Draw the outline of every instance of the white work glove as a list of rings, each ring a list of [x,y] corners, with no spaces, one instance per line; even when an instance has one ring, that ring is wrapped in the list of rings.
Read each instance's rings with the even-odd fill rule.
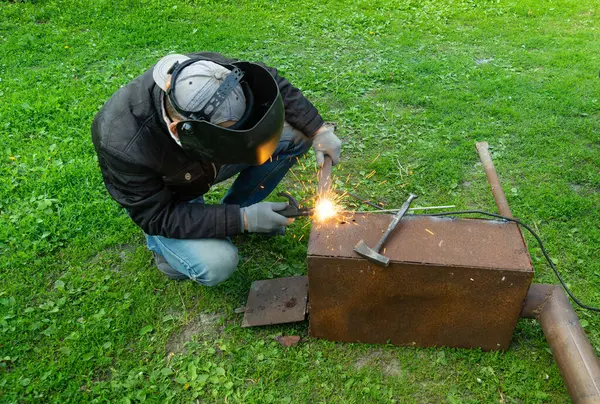
[[[288,218],[277,213],[288,206],[288,202],[261,202],[241,209],[240,208],[244,231],[251,232],[267,233],[280,230],[285,226],[293,222],[293,218]]]
[[[341,150],[341,140],[334,134],[333,127],[324,124],[316,133],[313,138],[313,143],[312,145],[316,155],[317,166],[322,167],[324,163],[324,156],[329,155],[332,160],[332,164],[335,165],[339,162]]]

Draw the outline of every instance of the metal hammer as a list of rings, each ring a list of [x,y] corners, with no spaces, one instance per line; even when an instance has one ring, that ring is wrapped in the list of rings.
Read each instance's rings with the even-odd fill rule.
[[[413,200],[417,198],[417,195],[411,193],[406,202],[402,206],[400,210],[394,215],[392,220],[383,236],[374,249],[369,248],[362,239],[358,242],[354,248],[354,251],[363,257],[376,264],[386,267],[389,265],[389,259],[383,255],[379,254],[379,251],[391,232],[393,231],[409,208]]]

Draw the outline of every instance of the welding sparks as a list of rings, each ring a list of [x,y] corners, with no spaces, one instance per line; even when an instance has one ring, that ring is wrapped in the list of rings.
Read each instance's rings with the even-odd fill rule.
[[[341,206],[334,202],[334,200],[327,194],[320,197],[317,201],[314,210],[314,219],[318,222],[322,223],[334,218],[342,211]]]

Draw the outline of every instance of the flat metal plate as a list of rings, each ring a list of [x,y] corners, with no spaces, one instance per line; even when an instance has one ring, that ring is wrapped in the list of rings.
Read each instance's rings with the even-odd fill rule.
[[[290,277],[256,281],[252,283],[248,297],[242,327],[247,327],[297,322],[305,320],[307,307],[308,285],[308,276],[297,276],[295,277]]]
[[[357,255],[352,249],[361,238],[370,246],[375,246],[392,218],[387,215],[357,215],[345,223],[326,226],[313,226],[308,251],[308,268],[310,303],[310,332],[312,336],[337,341],[392,344],[424,347],[439,346],[504,350],[508,347],[534,272],[520,229],[512,223],[494,222],[480,220],[421,217],[409,217],[402,220],[380,252],[390,258],[390,267],[383,268]]]
[[[380,253],[390,258],[390,262],[405,262],[436,265],[510,270],[533,272],[531,260],[520,230],[516,224],[497,221],[469,219],[456,219],[440,217],[405,216],[389,236]],[[376,245],[391,221],[391,215],[379,214],[356,214],[343,222],[322,226],[313,226],[308,247],[308,256],[321,256],[351,258],[362,258],[352,250],[361,238],[371,249]]]

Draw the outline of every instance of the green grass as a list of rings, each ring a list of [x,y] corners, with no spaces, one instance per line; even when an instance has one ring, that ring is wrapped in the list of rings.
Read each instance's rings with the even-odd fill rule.
[[[421,195],[420,204],[448,204],[494,211],[495,206],[474,148],[475,140],[487,140],[514,215],[537,228],[575,294],[589,304],[600,306],[600,91],[600,5],[594,0],[499,0],[243,1],[189,0],[8,1],[0,5],[0,402],[126,402],[141,401],[280,402],[566,402],[569,398],[542,333],[534,321],[519,321],[510,349],[504,353],[483,353],[476,350],[407,348],[336,343],[308,338],[306,324],[240,329],[241,317],[232,310],[244,304],[251,281],[304,273],[308,227],[299,219],[277,243],[254,236],[235,239],[243,256],[239,270],[227,283],[215,288],[166,281],[154,268],[140,232],[104,190],[90,137],[90,123],[109,95],[167,53],[211,50],[272,65],[304,91],[328,121],[336,121],[343,142],[343,162],[336,171],[342,187],[398,207],[410,190]],[[597,354],[600,350],[599,315],[577,310]],[[556,282],[533,241],[528,239],[538,282]],[[315,184],[311,155],[294,172],[307,184]],[[298,347],[283,349],[272,337],[282,334],[306,337]],[[305,199],[310,193],[290,178],[285,185]],[[226,188],[219,186],[209,198],[215,202]]]

